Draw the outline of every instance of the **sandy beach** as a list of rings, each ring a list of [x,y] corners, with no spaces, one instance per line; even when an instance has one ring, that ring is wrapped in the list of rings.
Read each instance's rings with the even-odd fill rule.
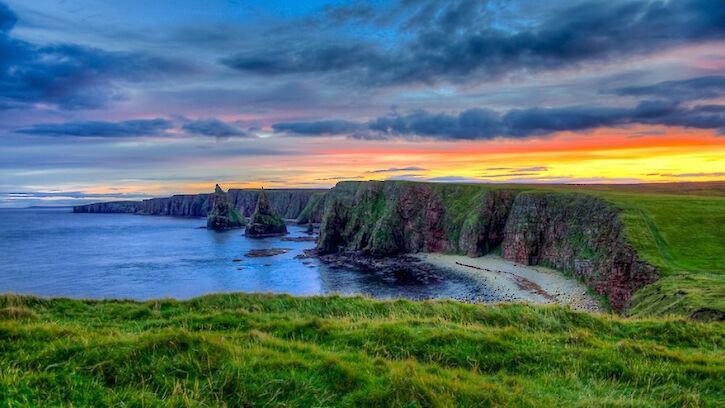
[[[477,258],[462,256],[431,253],[432,254],[416,254],[420,259],[442,269],[465,275],[484,283],[506,301],[521,301],[540,304],[550,304],[555,303],[568,305],[577,310],[594,311],[603,310],[596,298],[588,292],[587,288],[584,284],[557,271],[548,268],[536,266],[525,266],[508,261],[498,256],[490,255]]]

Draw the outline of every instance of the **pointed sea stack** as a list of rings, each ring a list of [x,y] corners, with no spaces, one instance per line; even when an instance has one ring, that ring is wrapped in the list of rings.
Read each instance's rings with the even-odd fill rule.
[[[244,227],[245,223],[245,219],[237,209],[233,207],[227,195],[217,183],[214,194],[211,197],[213,204],[212,208],[207,217],[207,228],[215,230],[225,230]]]
[[[259,238],[284,235],[287,233],[286,225],[280,216],[275,213],[270,204],[267,196],[263,188],[260,193],[254,213],[251,218],[250,222],[246,229],[245,234],[250,237],[254,237]]]

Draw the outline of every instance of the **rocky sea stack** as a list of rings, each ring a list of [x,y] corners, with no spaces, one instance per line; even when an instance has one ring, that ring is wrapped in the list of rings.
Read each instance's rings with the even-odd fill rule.
[[[215,230],[225,230],[244,227],[246,221],[239,211],[232,204],[226,192],[223,191],[218,184],[215,187],[215,192],[211,195],[212,203],[213,201],[212,207],[207,217],[207,228]]]
[[[260,238],[283,235],[287,234],[287,229],[285,223],[281,217],[275,213],[271,206],[266,193],[263,189],[258,198],[257,205],[245,232],[247,236]]]

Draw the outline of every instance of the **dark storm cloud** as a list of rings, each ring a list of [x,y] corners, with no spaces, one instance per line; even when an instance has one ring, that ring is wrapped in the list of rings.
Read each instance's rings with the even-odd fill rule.
[[[605,92],[625,96],[650,97],[655,97],[685,101],[715,98],[725,96],[725,76],[707,76],[683,80],[671,81],[667,81],[651,85],[641,86],[632,86],[616,88],[610,91],[603,91]]]
[[[167,131],[173,128],[173,123],[167,119],[158,118],[147,120],[132,120],[116,122],[100,121],[88,121],[70,122],[54,124],[38,124],[30,127],[17,130],[16,133],[60,137],[68,136],[77,137],[117,138],[151,136],[165,136]]]
[[[285,133],[308,136],[320,136],[345,134],[357,131],[365,126],[354,122],[342,120],[324,120],[322,121],[298,122],[285,122],[274,124],[273,127],[274,131],[280,133]]]
[[[375,49],[369,46],[357,44],[348,45],[326,45],[320,46],[316,45],[299,50],[283,54],[276,50],[259,53],[260,52],[241,54],[220,60],[223,64],[238,70],[252,72],[263,75],[276,75],[290,73],[310,73],[332,71],[341,71],[360,66],[361,62],[377,65],[385,62]]]
[[[487,109],[473,108],[457,114],[435,113],[420,111],[405,115],[398,114],[381,117],[366,123],[357,124],[348,122],[336,133],[332,127],[319,127],[320,122],[304,122],[296,123],[292,126],[273,126],[276,132],[296,133],[299,128],[304,131],[296,134],[308,136],[349,133],[355,138],[357,133],[366,134],[363,129],[383,138],[404,137],[423,137],[454,140],[491,139],[498,137],[523,138],[538,136],[564,131],[582,131],[602,127],[613,127],[637,124],[676,126],[705,129],[725,129],[725,106],[717,105],[699,105],[692,107],[684,107],[677,103],[658,101],[643,101],[633,108],[577,106],[554,108],[539,108],[517,109],[502,113]],[[314,133],[323,129],[325,133]]]
[[[12,107],[22,107],[37,103],[52,104],[65,109],[98,108],[113,100],[123,97],[116,85],[116,81],[141,81],[190,72],[192,68],[187,64],[177,61],[141,53],[109,52],[94,48],[70,44],[37,45],[14,38],[10,33],[17,21],[17,16],[4,4],[0,2],[0,105]]]
[[[189,134],[221,138],[236,137],[247,137],[251,135],[236,125],[222,121],[222,120],[212,118],[193,121],[183,124],[182,129]]]
[[[398,46],[377,46],[369,42],[345,41],[324,37],[306,46],[275,45],[271,43],[260,52],[243,52],[221,60],[222,64],[240,71],[264,75],[319,73],[348,74],[353,80],[371,84],[397,85],[411,82],[428,83],[442,80],[456,82],[495,78],[516,71],[534,72],[574,66],[584,63],[639,55],[679,45],[725,38],[725,10],[721,0],[615,1],[595,0],[554,10],[533,22],[523,21],[516,25],[503,26],[495,17],[494,2],[460,0],[447,3],[400,1],[399,18],[394,18],[393,29],[398,31]],[[376,16],[367,7],[355,7],[328,12],[329,19],[361,21],[376,24],[386,20],[378,14],[390,11],[381,9]]]

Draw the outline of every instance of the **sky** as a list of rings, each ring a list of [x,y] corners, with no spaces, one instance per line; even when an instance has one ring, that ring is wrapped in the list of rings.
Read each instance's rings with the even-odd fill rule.
[[[330,187],[340,180],[398,179],[440,182],[533,183],[624,183],[725,180],[725,8],[720,0],[635,1],[627,0],[519,0],[264,1],[226,0],[192,1],[0,0],[0,207],[71,204],[211,191],[216,182],[225,187]]]

